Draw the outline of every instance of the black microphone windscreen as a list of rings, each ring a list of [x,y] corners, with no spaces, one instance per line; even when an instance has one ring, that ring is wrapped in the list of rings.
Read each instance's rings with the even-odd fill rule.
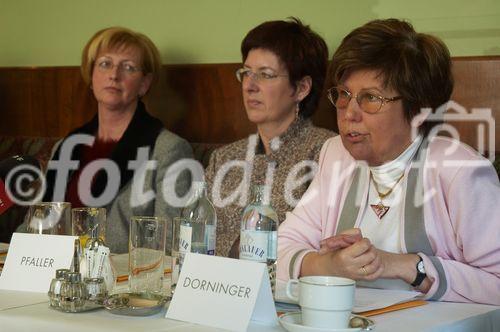
[[[40,171],[40,163],[35,157],[31,156],[24,156],[16,155],[0,161],[0,178],[5,181],[10,172],[20,166],[24,166],[20,170],[28,173],[37,178]],[[31,171],[28,169],[30,166],[36,170],[36,172]]]

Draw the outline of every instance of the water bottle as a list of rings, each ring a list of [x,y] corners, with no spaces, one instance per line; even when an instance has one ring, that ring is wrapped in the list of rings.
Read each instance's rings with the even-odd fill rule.
[[[240,259],[266,263],[268,269],[272,292],[275,293],[276,271],[277,247],[277,237],[278,217],[265,195],[266,186],[256,185],[252,188],[252,202],[245,208],[242,216],[241,225],[239,255]]]
[[[192,186],[193,194],[186,205],[186,207],[181,210],[181,217],[186,219],[188,223],[183,225],[185,227],[190,227],[190,239],[188,240],[190,243],[191,252],[211,255],[215,255],[216,237],[216,226],[217,220],[215,208],[207,196],[207,187],[205,182],[199,181],[193,181]]]

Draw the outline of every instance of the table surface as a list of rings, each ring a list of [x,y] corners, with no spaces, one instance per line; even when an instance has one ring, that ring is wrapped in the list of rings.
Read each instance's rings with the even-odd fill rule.
[[[91,331],[173,331],[177,332],[188,331],[221,331],[220,329],[167,319],[164,318],[166,309],[157,315],[146,317],[131,317],[112,314],[103,309],[90,312],[72,314],[64,313],[50,309],[47,302],[0,311],[0,326],[2,331],[36,330],[37,332],[78,331],[86,332]],[[487,305],[437,302],[429,302],[427,305],[388,313],[371,317],[375,322],[375,331],[490,331],[500,331],[500,307]],[[248,331],[261,331],[265,332],[286,331],[280,327],[267,327],[251,322]],[[0,290],[0,296],[5,292]]]
[[[47,303],[36,304],[15,308],[0,310],[0,331],[29,331],[36,330],[37,332],[78,331],[86,332],[91,331],[169,331],[180,332],[187,331],[191,332],[204,331],[226,331],[219,329],[164,318],[167,308],[157,315],[145,317],[134,317],[115,315],[103,309],[90,312],[70,314],[50,309]],[[500,331],[500,306],[473,304],[437,302],[430,302],[426,305],[383,314],[371,317],[375,322],[375,331],[379,332],[416,331],[447,331],[496,332]],[[260,331],[264,332],[285,331],[281,326],[272,327],[264,326],[251,322],[247,331]],[[26,293],[0,290],[0,298],[16,296],[20,298],[27,297]],[[36,299],[41,298],[38,293]]]

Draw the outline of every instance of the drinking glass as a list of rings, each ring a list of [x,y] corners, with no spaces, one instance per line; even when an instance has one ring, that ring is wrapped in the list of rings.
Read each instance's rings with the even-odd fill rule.
[[[86,243],[89,238],[98,239],[105,243],[105,234],[106,208],[84,207],[82,208],[74,208],[71,210],[72,214],[72,235],[79,236],[82,247],[85,247]]]
[[[163,265],[165,253],[167,229],[166,224],[166,219],[158,217],[151,217],[135,216],[131,218],[129,241],[129,288],[132,293],[140,293],[163,294],[163,285],[164,267]]]
[[[43,202],[29,206],[28,217],[27,229],[28,233],[58,235],[67,235],[71,234],[71,204],[67,202]]]

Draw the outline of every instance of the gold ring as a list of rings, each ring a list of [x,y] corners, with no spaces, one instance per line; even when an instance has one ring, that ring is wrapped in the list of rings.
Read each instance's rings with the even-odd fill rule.
[[[368,273],[364,266],[362,267],[361,268],[365,276],[369,274]]]

